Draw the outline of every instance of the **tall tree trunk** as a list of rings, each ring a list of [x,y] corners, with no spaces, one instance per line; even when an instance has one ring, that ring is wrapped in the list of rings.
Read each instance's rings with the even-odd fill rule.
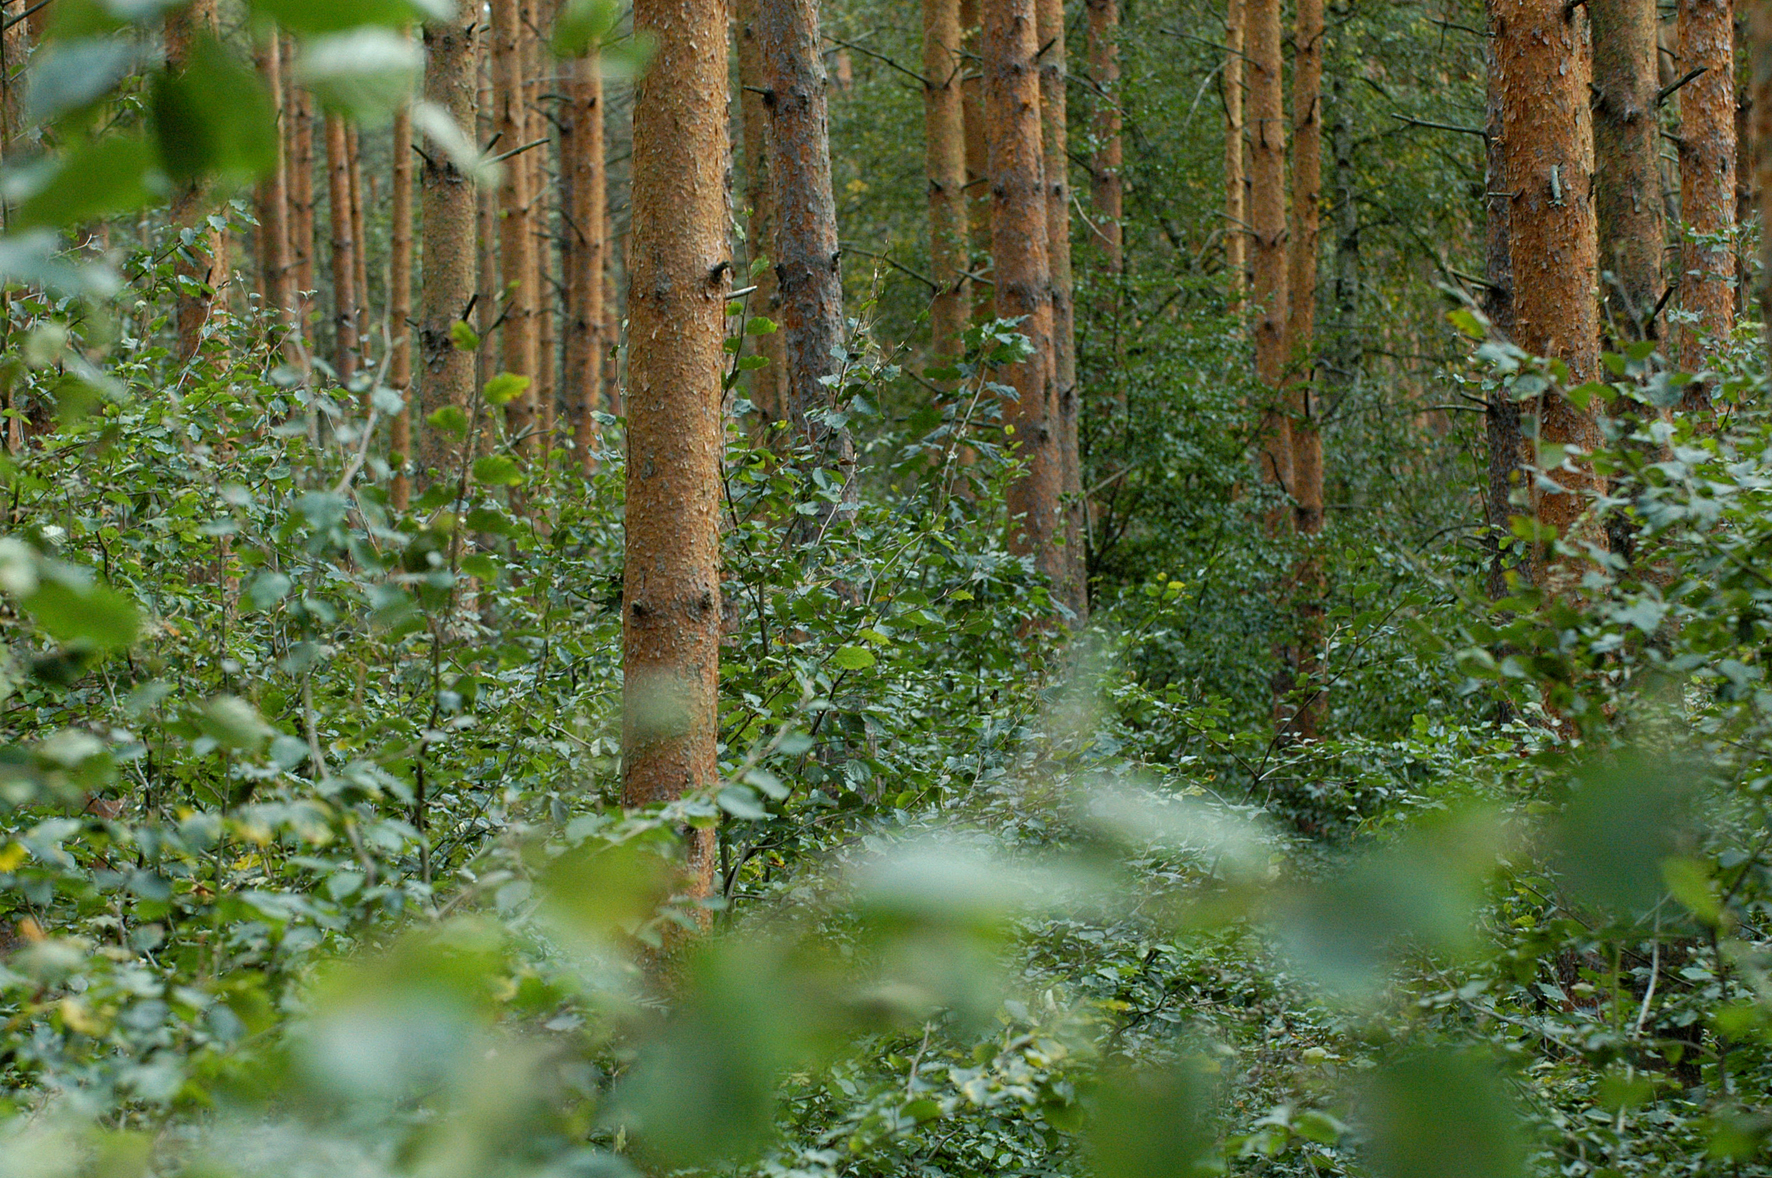
[[[1586,51],[1581,11],[1558,0],[1492,0],[1497,18],[1495,48],[1501,91],[1501,157],[1504,181],[1497,190],[1513,194],[1509,231],[1515,343],[1530,353],[1564,360],[1575,385],[1596,378],[1598,367],[1597,277],[1598,247],[1588,168],[1592,147],[1589,95],[1592,63]],[[1605,544],[1604,531],[1588,525],[1587,495],[1599,488],[1589,460],[1577,453],[1547,473],[1547,478],[1527,481],[1535,520],[1571,543]],[[1521,405],[1528,419],[1526,437],[1542,455],[1546,446],[1576,447],[1589,452],[1601,441],[1595,419],[1554,388]],[[1570,591],[1579,582],[1582,561],[1555,557],[1548,543],[1538,542],[1532,555],[1534,583],[1555,596]]]
[[[720,525],[724,300],[729,284],[725,173],[727,157],[727,9],[725,0],[635,0],[634,28],[655,38],[659,54],[638,87],[634,110],[627,473],[624,593],[623,803],[632,807],[671,800],[717,782],[717,687],[721,626]],[[714,869],[713,830],[703,828],[688,833],[692,890],[705,895]]]
[[[1294,472],[1295,527],[1303,536],[1321,533],[1324,519],[1324,478],[1321,421],[1319,344],[1315,326],[1320,227],[1323,42],[1325,32],[1322,0],[1296,0],[1293,90],[1292,213],[1289,238],[1287,350],[1296,369],[1290,387],[1289,410]],[[1295,669],[1302,698],[1291,720],[1291,730],[1299,739],[1316,739],[1326,710],[1319,652],[1323,639],[1324,591],[1322,563],[1313,554],[1299,567],[1296,606],[1300,630]]]
[[[1510,340],[1514,334],[1511,223],[1514,197],[1507,189],[1506,162],[1503,155],[1502,78],[1496,51],[1502,19],[1493,0],[1489,0],[1491,34],[1487,42],[1486,239],[1483,311],[1497,334]],[[1504,555],[1511,536],[1512,496],[1525,460],[1520,406],[1505,386],[1490,390],[1485,409],[1487,453],[1486,505],[1490,554],[1487,588],[1492,600],[1508,595],[1507,574],[1513,570]]]
[[[1098,93],[1095,97],[1092,135],[1094,140],[1091,161],[1092,201],[1095,217],[1092,236],[1111,276],[1123,271],[1123,156],[1119,77],[1119,0],[1087,0],[1088,32],[1088,59]]]
[[[1679,334],[1678,363],[1688,371],[1697,372],[1705,365],[1710,340],[1720,340],[1733,328],[1733,247],[1736,149],[1733,49],[1733,0],[1679,0],[1679,52],[1681,70],[1702,69],[1706,71],[1681,89],[1679,149],[1682,217],[1694,240],[1685,242],[1682,253],[1681,306],[1697,320]],[[1699,413],[1709,408],[1709,390],[1697,381],[1684,393],[1682,408]]]
[[[10,160],[16,154],[18,137],[23,133],[22,102],[25,90],[25,68],[29,52],[30,32],[27,23],[21,18],[31,0],[0,0],[0,11],[6,23],[5,31],[0,34],[0,157]]]
[[[391,499],[396,509],[405,510],[410,504],[413,453],[412,422],[413,328],[412,319],[413,227],[413,133],[410,107],[403,105],[395,115],[392,134],[391,229],[389,273],[388,316],[392,336],[388,383],[407,402],[395,416],[390,428],[390,447],[395,465]]]
[[[1756,0],[1748,6],[1746,32],[1750,46],[1750,125],[1754,151],[1755,174],[1752,186],[1756,194],[1761,227],[1761,267],[1759,296],[1762,320],[1767,326],[1772,346],[1772,233],[1766,230],[1772,226],[1772,3]]]
[[[786,403],[797,436],[814,447],[822,461],[835,461],[847,475],[853,465],[853,449],[846,430],[831,430],[810,416],[832,404],[832,392],[822,381],[836,370],[832,349],[843,342],[843,312],[837,231],[828,138],[827,81],[823,67],[816,0],[770,0],[761,6],[756,26],[765,74],[764,105],[769,115],[769,171],[776,192],[794,196],[776,203],[776,269],[782,303],[782,330],[786,352]]]
[[[346,125],[351,227],[350,248],[354,279],[354,330],[357,341],[359,366],[367,365],[372,352],[368,319],[369,284],[367,255],[368,245],[364,213],[365,191],[362,174],[360,137],[354,122]]]
[[[1043,135],[1043,163],[1052,313],[1052,374],[1062,495],[1065,578],[1059,587],[1060,598],[1080,622],[1088,616],[1087,577],[1079,439],[1081,405],[1077,379],[1074,291],[1071,237],[1068,128],[1068,63],[1063,0],[1037,0],[1037,38],[1040,49],[1040,105]]]
[[[562,199],[565,211],[562,245],[562,264],[565,293],[565,332],[562,388],[573,416],[574,452],[581,470],[588,474],[594,469],[598,435],[597,413],[601,411],[604,268],[606,263],[605,216],[606,195],[603,90],[599,54],[593,49],[588,56],[567,63],[566,100],[559,105]]]
[[[1603,306],[1609,335],[1622,343],[1656,336],[1650,318],[1661,296],[1663,240],[1659,162],[1660,124],[1657,112],[1657,17],[1655,0],[1589,0],[1595,86],[1593,109],[1596,173],[1594,200],[1597,218]]]
[[[538,368],[536,323],[535,246],[531,221],[528,162],[519,155],[507,159],[499,195],[500,274],[507,301],[499,312],[504,321],[501,330],[501,359],[503,370],[535,379]],[[498,120],[499,154],[519,151],[526,141],[527,123],[523,82],[523,28],[518,0],[492,0],[492,85]],[[506,405],[506,424],[520,454],[532,451],[536,424],[536,390],[534,385]]]
[[[468,413],[473,400],[476,371],[475,356],[454,346],[453,325],[465,319],[476,295],[478,249],[476,188],[434,142],[424,156],[420,175],[423,228],[423,278],[418,333],[419,360],[422,366],[419,413],[426,418],[447,406]],[[473,0],[459,0],[452,19],[429,21],[424,30],[426,57],[424,92],[426,101],[448,113],[460,128],[473,128],[480,40],[479,5]],[[430,477],[448,483],[459,480],[466,436],[426,427],[421,432],[423,464]]]
[[[179,356],[187,361],[197,353],[203,331],[214,313],[218,294],[225,283],[229,265],[226,234],[206,223],[215,203],[198,182],[183,189],[174,195],[170,214],[173,226],[195,230],[190,246],[180,250],[175,269],[178,285],[175,312]],[[197,37],[214,35],[217,22],[215,0],[195,0],[183,10],[169,15],[165,25],[166,56],[169,69],[176,73],[184,68]]]
[[[290,235],[297,339],[308,340],[308,314],[317,292],[315,167],[314,110],[311,94],[291,80],[289,90],[288,169],[291,215]],[[294,63],[295,45],[289,37],[281,37],[286,66]]]
[[[961,76],[964,68],[958,0],[923,0],[923,65],[925,112],[925,158],[928,189],[931,281],[936,285],[931,309],[932,335],[931,357],[936,366],[950,366],[963,354],[962,336],[968,317],[965,128]]]
[[[291,281],[290,201],[287,154],[279,149],[277,163],[258,189],[258,213],[263,305],[274,330],[280,333],[287,330],[292,306]],[[286,124],[289,116],[282,79],[280,38],[274,31],[269,41],[258,51],[258,68],[267,90],[272,95],[280,128]]]
[[[1245,200],[1246,184],[1245,157],[1247,136],[1244,118],[1245,82],[1246,0],[1227,0],[1225,32],[1227,50],[1222,76],[1225,129],[1223,170],[1225,187],[1225,264],[1229,275],[1233,309],[1241,309],[1247,284],[1249,255],[1249,213]]]
[[[757,25],[759,0],[737,0],[737,62],[745,177],[745,202],[749,212],[747,232],[748,259],[752,263],[749,281],[758,285],[751,304],[764,316],[777,321],[781,316],[780,294],[775,271],[775,200],[769,165],[769,119],[762,100],[766,79]],[[778,332],[754,337],[758,352],[769,364],[751,374],[751,397],[762,432],[787,416],[784,396],[786,355],[782,334]],[[755,263],[765,258],[769,264],[759,269]]]
[[[1285,118],[1283,105],[1280,0],[1249,0],[1246,13],[1249,75],[1248,115],[1252,139],[1250,220],[1253,242],[1253,285],[1256,369],[1267,402],[1263,407],[1260,435],[1262,479],[1289,495],[1294,489],[1294,466],[1284,387],[1287,362],[1285,334],[1288,312],[1285,188]],[[1292,520],[1290,508],[1270,514],[1270,526],[1279,531]]]
[[[341,114],[331,113],[325,116],[325,141],[328,171],[331,238],[331,274],[334,298],[334,366],[341,385],[355,375],[358,360],[356,262],[351,211],[350,164],[346,126]]]
[[[1037,15],[1034,0],[983,0],[984,122],[988,130],[992,205],[991,227],[996,315],[1022,321],[1020,329],[1033,345],[1030,357],[1002,374],[1016,396],[1002,407],[1011,442],[1027,470],[1007,488],[1011,551],[1030,557],[1061,594],[1068,582],[1069,568],[1060,543],[1067,527],[1061,502],[1064,476],[1053,375],[1051,282],[1040,112]]]
[[[969,63],[961,79],[965,145],[967,210],[973,274],[981,274],[991,263],[993,248],[991,218],[993,207],[982,59],[980,4],[989,0],[960,0],[960,21],[964,50]],[[976,323],[988,319],[995,313],[994,289],[990,281],[974,281],[972,288],[972,318]]]
[[[476,354],[476,382],[482,389],[498,369],[498,352],[491,344],[491,338],[500,321],[501,234],[499,213],[502,191],[501,185],[481,187],[476,212],[479,259],[476,307],[480,335],[483,341]],[[480,56],[477,65],[475,106],[480,143],[486,145],[489,153],[496,154],[501,139],[492,81],[493,33],[487,28],[480,38]]]
[[[526,128],[523,144],[540,143],[520,156],[528,171],[527,188],[530,198],[531,260],[530,285],[534,295],[536,366],[533,385],[540,453],[550,453],[555,444],[557,400],[557,354],[558,336],[553,283],[554,221],[551,196],[556,189],[549,174],[550,124],[542,108],[544,63],[550,60],[538,30],[553,27],[547,3],[525,5],[523,51]]]

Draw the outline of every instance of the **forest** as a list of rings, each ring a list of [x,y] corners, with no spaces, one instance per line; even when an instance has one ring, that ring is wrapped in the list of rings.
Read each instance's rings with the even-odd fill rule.
[[[1772,1175],[1772,261],[1772,0],[0,0],[0,1178],[1204,1178],[1598,1178]]]

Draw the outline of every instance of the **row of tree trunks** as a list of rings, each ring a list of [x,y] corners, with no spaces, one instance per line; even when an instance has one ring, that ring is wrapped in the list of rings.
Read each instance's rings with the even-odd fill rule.
[[[522,23],[519,0],[491,0],[492,55],[491,76],[497,123],[498,155],[506,156],[498,202],[499,271],[502,281],[499,321],[500,363],[505,371],[534,378],[538,372],[535,236],[532,220],[529,160],[523,158],[528,131],[526,107],[524,46],[527,36]],[[518,453],[531,452],[537,425],[536,390],[533,384],[506,405],[506,425]]]

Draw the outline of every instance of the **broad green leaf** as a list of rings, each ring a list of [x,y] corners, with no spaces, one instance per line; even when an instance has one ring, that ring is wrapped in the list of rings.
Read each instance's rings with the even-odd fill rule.
[[[462,409],[453,405],[445,405],[427,416],[426,421],[434,429],[456,436],[465,436],[469,427],[468,417]]]
[[[329,108],[344,111],[361,120],[383,120],[407,100],[422,69],[423,52],[411,38],[380,27],[367,27],[321,36],[308,42],[297,62],[295,77]]]
[[[473,465],[472,472],[475,481],[486,486],[514,486],[523,483],[523,477],[515,459],[506,455],[487,455],[476,460]]]
[[[109,266],[95,262],[70,263],[65,256],[65,249],[58,235],[47,228],[0,237],[0,278],[43,287],[61,295],[76,295],[99,299],[109,298],[121,288],[121,279]]]
[[[873,652],[862,646],[846,646],[839,649],[833,657],[834,664],[843,670],[861,670],[873,667],[877,660]]]
[[[620,20],[621,6],[617,0],[565,0],[560,9],[550,40],[551,49],[558,58],[576,58],[600,44],[614,32]]]
[[[450,334],[452,342],[457,351],[474,352],[480,345],[480,337],[468,323],[459,320],[452,323],[450,327]]]
[[[244,184],[274,169],[278,162],[279,142],[275,102],[257,75],[212,37],[197,38],[185,69],[176,74],[159,76],[152,99],[153,122],[163,164],[175,182],[189,184],[213,178],[228,186]]]
[[[36,590],[24,598],[22,603],[50,635],[59,641],[101,650],[120,649],[133,644],[139,629],[139,618],[134,602],[95,580],[87,570],[52,562],[43,562]]]
[[[52,42],[31,59],[27,76],[27,92],[24,117],[28,123],[49,123],[92,105],[107,95],[140,64],[140,52],[135,43],[117,36],[99,36]]]
[[[1510,1106],[1494,1068],[1475,1054],[1444,1049],[1410,1054],[1379,1069],[1369,1083],[1360,1109],[1374,1171],[1383,1178],[1514,1178],[1527,1172],[1517,1113]]]
[[[488,381],[484,388],[484,398],[490,405],[503,406],[523,395],[531,386],[531,377],[507,373],[498,373]]]
[[[19,202],[13,223],[16,228],[47,226],[72,226],[114,214],[134,211],[164,198],[171,190],[152,145],[136,134],[113,135],[80,145],[58,160],[48,161],[19,175],[7,185],[11,199]]]
[[[335,33],[368,25],[377,25],[392,29],[400,29],[415,21],[427,18],[446,20],[453,15],[453,4],[446,0],[249,0],[249,5],[256,13],[273,19],[284,28],[298,33],[317,34]]]
[[[432,103],[418,102],[412,106],[411,117],[415,130],[422,132],[461,174],[477,185],[484,187],[496,186],[500,181],[503,169],[492,157],[482,151],[466,131],[458,125],[446,110]],[[467,324],[458,321],[450,331],[458,350],[472,352],[479,346],[479,338]]]

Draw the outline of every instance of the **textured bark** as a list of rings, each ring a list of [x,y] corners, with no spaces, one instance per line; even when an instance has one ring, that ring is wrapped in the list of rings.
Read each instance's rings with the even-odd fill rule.
[[[1751,101],[1750,135],[1753,141],[1755,170],[1753,185],[1762,227],[1772,226],[1772,1],[1752,0],[1748,7],[1746,34],[1751,47],[1749,92]],[[1762,321],[1772,330],[1772,234],[1762,228],[1760,298]]]
[[[500,186],[488,185],[480,189],[476,210],[478,253],[479,258],[476,309],[476,320],[482,342],[476,353],[476,384],[482,388],[497,370],[498,352],[491,341],[501,314],[500,275]],[[489,153],[495,153],[501,141],[492,80],[493,36],[488,28],[480,38],[480,57],[477,65],[476,100],[478,142],[486,145]]]
[[[1098,90],[1092,127],[1093,145],[1091,161],[1092,201],[1095,217],[1091,236],[1110,274],[1121,274],[1124,264],[1123,237],[1122,116],[1119,104],[1119,0],[1087,0],[1089,66]]]
[[[1501,88],[1502,190],[1513,195],[1509,233],[1515,342],[1532,354],[1564,360],[1575,385],[1596,378],[1598,366],[1597,277],[1598,249],[1589,173],[1592,145],[1589,93],[1592,63],[1586,51],[1581,10],[1566,8],[1563,0],[1493,0],[1497,20],[1495,53]],[[1604,545],[1604,532],[1589,525],[1586,496],[1600,487],[1587,460],[1576,454],[1547,476],[1527,483],[1535,520],[1567,541]],[[1592,450],[1600,440],[1595,420],[1554,389],[1522,404],[1527,442]],[[1534,583],[1552,594],[1567,593],[1579,580],[1583,561],[1555,557],[1547,543],[1539,542],[1532,553]]]
[[[288,177],[291,218],[290,230],[294,293],[297,304],[298,336],[305,340],[308,336],[308,313],[317,290],[315,164],[314,126],[315,118],[311,94],[292,83],[289,90]],[[286,66],[293,63],[295,52],[294,42],[285,36],[282,40]]]
[[[923,0],[923,60],[925,128],[925,159],[928,188],[931,281],[936,285],[931,308],[932,358],[937,366],[951,365],[963,352],[962,336],[968,316],[965,126],[962,87],[963,60],[958,0]]]
[[[1680,299],[1681,308],[1695,317],[1678,335],[1678,363],[1690,373],[1701,370],[1713,345],[1733,329],[1735,266],[1730,238],[1734,230],[1735,170],[1736,162],[1732,0],[1679,0],[1679,55],[1682,71],[1701,68],[1706,71],[1681,89],[1679,148],[1682,218],[1691,236],[1712,240],[1685,241],[1682,251]],[[1709,408],[1708,389],[1696,382],[1683,397],[1682,407],[1692,412]]]
[[[498,312],[502,317],[500,358],[504,371],[535,378],[538,358],[536,326],[535,245],[530,215],[529,168],[519,155],[506,160],[499,195],[499,269],[505,302]],[[499,154],[517,151],[526,142],[527,120],[523,83],[523,28],[518,0],[492,0],[492,83],[499,138]],[[532,387],[506,405],[506,424],[520,454],[532,451],[536,424],[536,388]]]
[[[816,0],[771,0],[760,7],[756,27],[764,74],[764,106],[769,118],[769,168],[775,191],[794,197],[776,201],[775,263],[781,301],[781,325],[786,353],[786,408],[797,436],[846,470],[853,465],[853,447],[845,431],[831,431],[808,416],[832,402],[832,392],[822,381],[837,370],[831,350],[843,342],[843,312],[838,239],[829,155],[827,81],[822,60]]]
[[[215,199],[196,184],[174,194],[170,217],[175,226],[196,230],[190,246],[180,249],[175,268],[178,281],[175,316],[180,358],[188,360],[196,354],[203,330],[214,314],[219,290],[224,286],[229,266],[227,239],[224,232],[207,225],[206,218],[214,211]],[[214,34],[216,26],[216,0],[195,0],[184,9],[168,15],[165,26],[165,45],[168,68],[176,73],[184,67],[196,37]]]
[[[371,352],[368,321],[369,286],[367,256],[368,242],[364,216],[365,192],[361,167],[362,153],[358,131],[354,123],[346,123],[346,149],[349,162],[348,176],[351,224],[350,249],[354,278],[354,325],[360,366],[369,364]]]
[[[965,134],[967,213],[971,246],[972,274],[983,275],[992,262],[992,198],[981,45],[980,0],[960,0],[960,19],[964,48],[970,64],[962,78],[962,100]],[[975,323],[987,320],[995,314],[994,289],[989,281],[974,281],[972,292],[972,317]]]
[[[29,52],[30,31],[26,22],[18,19],[28,7],[30,0],[3,0],[0,4],[0,12],[7,25],[0,37],[0,158],[10,159],[16,152],[16,139],[22,132],[21,104],[25,89],[24,71]]]
[[[329,181],[329,206],[331,237],[331,276],[333,284],[334,332],[334,368],[341,383],[348,381],[356,372],[359,343],[357,336],[357,310],[358,302],[349,174],[350,164],[346,126],[340,114],[328,114],[325,118],[325,144]]]
[[[1609,335],[1622,342],[1655,337],[1656,330],[1649,318],[1661,299],[1663,239],[1659,161],[1660,124],[1657,114],[1657,17],[1655,0],[1590,0],[1595,89],[1593,108],[1596,168],[1595,193],[1603,303]]]
[[[391,220],[388,307],[389,329],[392,335],[388,384],[409,402],[395,415],[390,427],[390,443],[395,469],[391,492],[394,505],[402,510],[409,506],[411,489],[410,468],[413,456],[411,391],[413,368],[412,281],[413,265],[413,136],[410,109],[403,106],[395,115],[392,134]]]
[[[1513,198],[1508,191],[1503,146],[1501,78],[1495,55],[1496,36],[1492,33],[1487,46],[1488,63],[1486,165],[1486,219],[1484,312],[1498,336],[1509,339],[1514,336],[1512,264],[1510,246]],[[1507,575],[1512,570],[1505,557],[1513,511],[1512,497],[1525,458],[1520,407],[1505,387],[1490,391],[1485,408],[1487,459],[1486,513],[1489,530],[1487,541],[1491,554],[1486,587],[1493,600],[1508,594]],[[1498,28],[1499,20],[1492,14],[1491,30]]]
[[[1324,17],[1322,0],[1296,0],[1293,90],[1292,207],[1289,237],[1287,349],[1295,366],[1289,392],[1289,423],[1293,463],[1294,522],[1298,531],[1307,536],[1321,533],[1324,520],[1324,479],[1320,397],[1317,383],[1321,372],[1315,324],[1319,254],[1322,153],[1321,89],[1323,66]],[[1289,724],[1292,735],[1305,740],[1317,738],[1326,710],[1319,653],[1323,640],[1324,590],[1322,563],[1311,555],[1298,568],[1295,604],[1300,629],[1294,664],[1298,686],[1303,693]]]
[[[1254,338],[1257,374],[1267,397],[1260,428],[1261,472],[1263,480],[1290,494],[1294,484],[1293,458],[1283,385],[1287,361],[1285,335],[1288,311],[1285,193],[1285,118],[1283,109],[1280,0],[1247,0],[1248,117],[1252,146],[1249,220],[1252,232]],[[1270,526],[1281,530],[1291,521],[1290,509],[1270,517]]]
[[[605,214],[606,193],[603,89],[599,59],[595,49],[586,57],[567,63],[566,99],[559,105],[562,198],[565,209],[562,255],[565,302],[565,333],[561,388],[572,414],[574,451],[580,468],[587,473],[594,469],[599,432],[595,414],[601,410],[604,268],[606,263]]]
[[[1033,344],[1031,357],[1000,374],[1016,395],[1003,406],[1004,420],[1027,471],[1007,489],[1011,551],[1032,557],[1037,568],[1061,588],[1070,574],[1060,543],[1066,524],[1062,507],[1063,471],[1051,360],[1052,308],[1037,56],[1040,45],[1034,0],[983,0],[982,57],[992,203],[991,227],[996,315],[1023,321],[1020,329]]]
[[[537,31],[552,28],[553,14],[547,0],[524,7],[523,62],[526,128],[521,146],[527,147],[520,158],[526,167],[531,239],[530,286],[533,296],[536,361],[533,390],[539,450],[545,454],[554,448],[557,405],[557,359],[558,335],[553,283],[555,242],[553,197],[556,191],[549,168],[552,143],[550,124],[542,108],[543,95],[550,92],[549,79],[543,76],[551,59]]]
[[[287,323],[293,301],[291,294],[292,283],[288,170],[288,157],[280,149],[276,166],[259,186],[257,204],[263,306],[278,331]],[[260,48],[257,58],[259,72],[275,104],[279,126],[283,126],[288,118],[282,76],[280,39],[273,33],[271,41]]]
[[[1062,500],[1065,577],[1058,588],[1061,599],[1079,621],[1087,617],[1088,599],[1079,437],[1081,407],[1077,376],[1070,209],[1068,111],[1068,67],[1063,0],[1037,0],[1037,38],[1040,48],[1040,102],[1043,137],[1043,160],[1052,314],[1051,372],[1056,416]]]
[[[1321,414],[1316,391],[1318,344],[1315,325],[1320,226],[1322,44],[1324,32],[1322,0],[1297,0],[1293,89],[1292,210],[1289,237],[1287,347],[1297,371],[1290,392],[1296,526],[1303,534],[1317,534],[1323,525],[1323,456],[1319,427]]]
[[[634,25],[656,37],[658,56],[637,90],[634,114],[627,475],[624,590],[623,802],[631,806],[667,801],[717,781],[717,682],[722,609],[719,557],[724,299],[728,282],[726,215],[727,22],[725,0],[635,0]],[[712,830],[689,832],[691,875],[700,894],[710,889],[714,863]]]
[[[1241,308],[1247,286],[1249,254],[1248,213],[1246,206],[1246,130],[1244,118],[1245,82],[1246,0],[1227,0],[1225,34],[1228,51],[1222,77],[1225,129],[1223,169],[1225,186],[1225,263],[1229,276],[1234,308]]]
[[[774,266],[775,200],[769,167],[769,118],[763,104],[764,70],[757,32],[758,0],[737,0],[738,75],[745,175],[745,200],[749,215],[747,241],[752,281],[758,286],[750,304],[766,317],[778,321],[781,314],[779,289]],[[755,337],[755,347],[770,363],[751,374],[751,399],[759,417],[758,425],[765,430],[787,416],[784,395],[786,356],[782,334],[778,332]],[[769,264],[760,269],[754,264],[765,258]]]
[[[423,226],[423,278],[417,335],[420,366],[420,414],[425,417],[449,405],[467,413],[472,403],[476,373],[474,356],[455,347],[451,327],[465,318],[475,298],[477,275],[477,201],[475,187],[434,143],[423,157],[420,177]],[[473,127],[479,38],[478,5],[462,0],[451,20],[428,22],[424,32],[426,55],[424,91],[426,101],[444,110],[464,129]],[[440,430],[423,429],[420,436],[423,465],[430,478],[451,481],[459,478],[466,439]]]

